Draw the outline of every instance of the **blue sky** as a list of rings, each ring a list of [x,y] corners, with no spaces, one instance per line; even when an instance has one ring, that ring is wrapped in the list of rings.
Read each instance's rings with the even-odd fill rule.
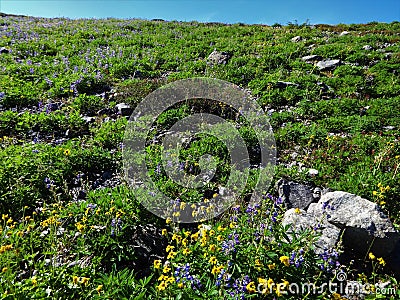
[[[94,18],[116,17],[121,18],[138,18],[149,19],[158,18],[168,20],[189,21],[234,23],[241,22],[250,24],[259,23],[271,25],[276,22],[283,24],[296,21],[300,24],[308,20],[312,24],[365,23],[373,21],[384,22],[400,21],[400,0],[339,0],[335,1],[313,0],[277,0],[271,1],[267,0],[261,1],[251,0],[247,1],[231,0],[205,0],[199,1],[177,0],[152,1],[126,0],[61,0],[44,0],[40,1],[32,0],[0,0],[0,11],[5,13],[20,14],[45,17]]]

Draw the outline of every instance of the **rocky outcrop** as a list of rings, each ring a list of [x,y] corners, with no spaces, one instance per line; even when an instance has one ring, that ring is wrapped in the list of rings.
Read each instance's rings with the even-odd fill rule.
[[[293,208],[288,210],[284,215],[283,224],[286,225],[291,224],[294,232],[306,229],[310,229],[320,232],[321,236],[316,245],[316,252],[320,252],[337,244],[342,236],[342,241],[345,252],[351,253],[352,256],[357,255],[363,258],[368,252],[372,252],[377,256],[382,257],[389,261],[393,261],[393,269],[399,268],[399,262],[400,234],[395,229],[388,217],[384,214],[378,205],[368,200],[356,195],[341,191],[336,191],[323,194],[317,203],[310,203],[307,210],[297,210]],[[310,200],[309,194],[305,193]]]
[[[208,64],[212,65],[221,64],[227,64],[227,63],[232,56],[230,53],[226,52],[219,52],[215,50],[208,56],[207,60]]]

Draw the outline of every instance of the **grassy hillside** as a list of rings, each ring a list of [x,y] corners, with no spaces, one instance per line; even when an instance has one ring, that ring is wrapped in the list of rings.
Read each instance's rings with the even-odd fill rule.
[[[246,207],[245,200],[239,203],[246,213],[236,215],[236,209],[211,222],[208,230],[185,227],[159,219],[144,209],[133,191],[123,185],[121,150],[127,118],[118,112],[118,103],[126,103],[133,108],[149,93],[166,84],[184,78],[205,77],[222,79],[236,84],[252,94],[270,117],[276,141],[278,160],[274,182],[282,176],[356,194],[380,204],[398,229],[400,222],[400,143],[400,22],[341,25],[300,25],[274,26],[132,20],[89,20],[50,19],[2,15],[0,19],[0,211],[2,215],[0,263],[1,273],[0,295],[6,299],[33,297],[76,298],[174,298],[177,293],[184,299],[234,297],[256,295],[252,284],[259,278],[297,282],[305,279],[320,284],[334,278],[333,270],[346,269],[353,278],[370,282],[390,281],[393,287],[397,284],[388,266],[366,257],[362,270],[329,262],[313,253],[310,235],[299,236],[297,241],[289,243],[285,240],[285,230],[278,222],[285,210],[274,196],[273,184],[266,190],[265,205],[268,209]],[[138,228],[151,223],[158,234],[165,227],[159,246],[176,245],[166,254],[163,248],[147,259],[154,266],[142,261],[143,247],[134,244]],[[196,104],[187,103],[172,108],[157,120],[157,128],[164,130],[189,114]],[[188,147],[184,157],[189,165],[196,166],[196,156],[211,145],[220,147],[222,154],[226,150],[210,137],[205,137]],[[212,198],[205,192],[183,193],[169,180],[160,175],[161,186],[173,197],[183,200]],[[272,221],[265,225],[273,242],[267,247],[260,247],[252,238],[258,229],[248,225],[253,213],[257,222]],[[240,249],[220,257],[211,249],[237,243]],[[149,145],[148,152],[154,160],[148,164],[155,170],[160,159],[160,148]],[[226,53],[227,60],[219,65],[207,58],[214,50]],[[230,115],[217,104],[206,103],[200,110]],[[305,264],[286,263],[285,258],[299,252]],[[340,60],[332,68],[321,68],[316,62],[326,60]],[[220,282],[228,273],[233,277],[229,288]],[[247,124],[241,123],[242,133],[252,142]],[[184,276],[186,262],[190,263],[194,276]],[[221,183],[229,168],[221,163],[220,173]],[[243,193],[243,200],[251,193],[251,181]],[[160,264],[169,261],[160,280]],[[204,243],[208,251],[202,251],[201,236],[209,237]],[[309,168],[318,170],[317,176],[309,176]],[[326,292],[320,298],[340,297]]]

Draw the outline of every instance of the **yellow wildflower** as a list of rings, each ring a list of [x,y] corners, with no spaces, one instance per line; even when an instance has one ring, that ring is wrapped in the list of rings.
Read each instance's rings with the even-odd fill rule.
[[[379,263],[380,264],[384,266],[386,265],[386,263],[382,257],[377,259]]]
[[[285,266],[289,266],[290,265],[289,258],[288,256],[281,256],[280,258],[281,264],[282,262]]]
[[[372,261],[373,260],[376,258],[374,254],[371,252],[369,253],[369,257]]]
[[[211,256],[213,257],[210,257],[209,262],[210,263],[214,265],[217,263],[217,260],[215,256]]]
[[[167,235],[167,229],[162,229],[162,235]]]
[[[171,253],[170,251],[167,257],[167,259],[172,259],[176,256],[177,252],[175,252],[171,251]]]
[[[157,287],[158,290],[161,291],[162,291],[166,289],[167,285],[165,281],[162,281]]]
[[[86,287],[90,278],[84,277],[82,277],[80,283],[85,285]]]
[[[96,289],[95,289],[100,295],[101,290],[102,292],[103,286],[104,285],[98,285]]]
[[[159,269],[161,266],[161,260],[154,260],[153,264],[155,269]]]

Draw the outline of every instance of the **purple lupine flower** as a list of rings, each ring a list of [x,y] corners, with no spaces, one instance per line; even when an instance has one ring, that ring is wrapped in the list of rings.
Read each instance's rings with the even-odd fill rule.
[[[0,99],[3,99],[5,96],[5,92],[0,92]]]

